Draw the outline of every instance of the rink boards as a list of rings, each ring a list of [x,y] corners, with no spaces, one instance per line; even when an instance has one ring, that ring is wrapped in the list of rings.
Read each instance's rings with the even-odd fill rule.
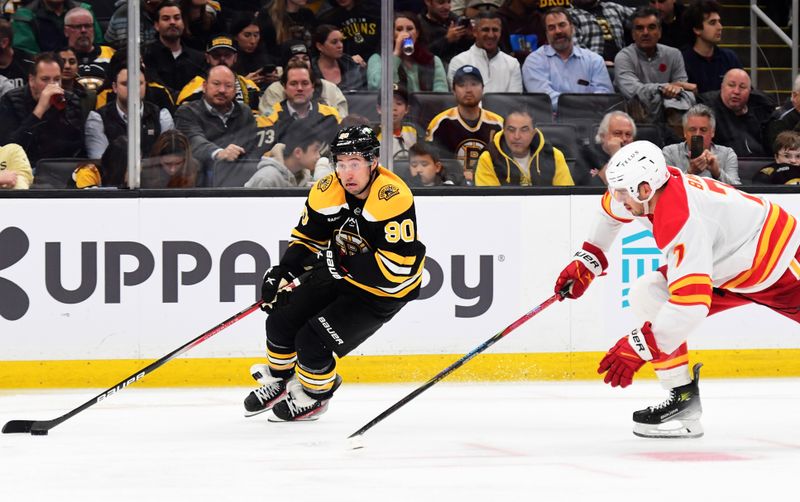
[[[262,271],[276,261],[302,208],[302,197],[209,198],[0,199],[0,303],[0,387],[65,387],[109,384],[192,339],[255,301]],[[596,195],[441,197],[416,197],[419,236],[429,250],[422,298],[410,304],[352,355],[340,361],[339,371],[350,381],[375,382],[425,380],[551,296],[555,278],[583,239],[600,198]],[[592,379],[600,354],[637,324],[627,308],[627,289],[636,277],[664,263],[651,235],[637,223],[626,225],[609,256],[609,274],[595,282],[581,301],[556,303],[453,375],[455,380]],[[693,356],[706,363],[706,376],[800,376],[800,330],[797,325],[762,308],[748,306],[710,318],[689,338]],[[257,312],[147,377],[145,385],[247,385],[247,367],[264,354],[263,313]],[[798,195],[773,194],[768,197],[800,216]]]

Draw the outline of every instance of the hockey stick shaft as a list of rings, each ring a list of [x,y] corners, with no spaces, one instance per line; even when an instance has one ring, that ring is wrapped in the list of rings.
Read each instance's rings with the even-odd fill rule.
[[[425,391],[446,377],[451,373],[488,348],[558,300],[561,297],[566,294],[566,290],[555,294],[539,305],[535,307],[501,331],[496,334],[430,379],[430,380],[410,393],[352,434],[348,438],[352,438],[363,435],[367,431],[382,421],[390,415]]]
[[[19,433],[46,434],[49,430],[79,413],[142,379],[143,377],[232,325],[259,309],[265,303],[260,300],[253,304],[152,363],[129,376],[76,408],[57,418],[50,420],[39,421],[29,420],[12,420],[6,423],[2,429],[2,433]],[[298,286],[308,274],[304,274],[286,285],[282,290],[291,290]]]

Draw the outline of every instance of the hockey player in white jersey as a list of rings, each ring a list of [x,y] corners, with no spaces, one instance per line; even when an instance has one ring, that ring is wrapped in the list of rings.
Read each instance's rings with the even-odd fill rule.
[[[570,283],[568,298],[579,298],[594,278],[602,274],[608,265],[605,255],[623,224],[636,220],[652,230],[657,246],[666,255],[667,263],[657,271],[640,277],[630,291],[631,308],[643,324],[618,341],[601,360],[598,371],[612,387],[631,385],[634,374],[647,362],[651,363],[663,387],[670,393],[663,403],[633,412],[634,434],[645,437],[698,437],[703,434],[698,383],[700,364],[696,364],[690,376],[686,339],[704,318],[731,308],[751,303],[759,304],[800,323],[800,231],[795,218],[779,206],[759,196],[748,194],[712,179],[689,175],[667,165],[660,149],[648,141],[636,141],[620,149],[610,160],[607,168],[608,190],[603,197],[587,240],[558,278],[555,291]]]

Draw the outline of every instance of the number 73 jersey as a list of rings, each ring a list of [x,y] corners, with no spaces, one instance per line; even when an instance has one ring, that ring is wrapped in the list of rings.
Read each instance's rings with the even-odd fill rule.
[[[345,191],[335,174],[328,175],[313,186],[306,201],[300,221],[293,230],[289,247],[281,263],[297,271],[297,265],[308,252],[315,253],[330,247],[339,251],[341,267],[347,271],[342,277],[350,287],[380,298],[410,301],[418,296],[424,268],[425,247],[418,239],[413,195],[408,187],[398,176],[380,166],[367,198],[361,201]]]

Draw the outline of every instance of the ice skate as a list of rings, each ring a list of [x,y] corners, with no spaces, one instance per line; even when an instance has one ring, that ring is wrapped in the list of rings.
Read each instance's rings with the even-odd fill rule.
[[[301,383],[298,380],[294,379],[288,383],[286,398],[274,405],[272,409],[274,416],[269,417],[268,421],[275,422],[298,421],[310,421],[317,420],[319,416],[326,412],[329,404],[330,398],[324,399],[317,399],[309,395],[304,391]],[[335,391],[341,384],[342,378],[337,375],[333,386],[330,392]]]
[[[693,381],[688,384],[671,389],[668,399],[658,405],[634,412],[633,417],[634,424],[633,433],[638,436],[649,438],[694,438],[701,437],[704,433],[700,420],[702,409],[698,385],[699,381],[699,373],[702,363],[696,363],[693,368]]]
[[[262,384],[262,386],[252,391],[244,400],[245,416],[253,416],[270,410],[278,402],[286,397],[286,380],[272,376],[268,365],[264,364],[254,364],[250,370],[251,374],[255,380]]]

